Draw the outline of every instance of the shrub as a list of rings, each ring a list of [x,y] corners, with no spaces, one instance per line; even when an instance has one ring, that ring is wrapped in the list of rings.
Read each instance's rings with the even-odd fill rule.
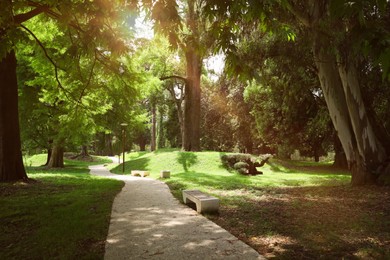
[[[261,155],[257,157],[249,154],[225,154],[221,156],[221,160],[224,166],[228,169],[234,169],[241,174],[248,175],[253,175],[262,174],[262,172],[257,171],[256,167],[260,167],[264,165],[268,160],[272,156],[268,154],[264,155]]]
[[[249,168],[249,164],[245,162],[238,162],[234,164],[234,169],[239,170],[237,169],[245,168],[247,168],[245,169]]]

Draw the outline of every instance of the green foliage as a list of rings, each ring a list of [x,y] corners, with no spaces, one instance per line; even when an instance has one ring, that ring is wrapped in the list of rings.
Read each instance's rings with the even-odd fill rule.
[[[238,162],[234,164],[234,169],[239,170],[241,168],[247,168],[250,166],[245,162],[240,162],[242,161]]]
[[[278,36],[274,37],[264,37],[260,40],[247,42],[254,48],[249,48],[243,57],[247,57],[252,53],[251,63],[257,74],[257,80],[253,80],[251,84],[245,89],[245,100],[252,106],[252,113],[256,119],[256,126],[260,139],[271,149],[264,151],[274,153],[283,158],[288,158],[296,148],[307,156],[320,156],[329,148],[329,144],[332,140],[332,127],[318,79],[313,68],[313,61],[310,55],[310,50],[306,44],[305,38],[300,39],[293,43],[288,43]],[[258,50],[261,45],[263,49],[260,56],[253,56],[253,50]]]
[[[250,106],[244,100],[244,91],[246,84],[240,82],[236,80],[227,78],[223,76],[216,82],[206,82],[203,84],[202,101],[202,121],[201,126],[203,134],[201,139],[202,147],[207,150],[225,151],[233,151],[233,149],[238,149],[243,152],[251,153],[258,145],[254,129],[255,121],[254,117],[250,113]]]

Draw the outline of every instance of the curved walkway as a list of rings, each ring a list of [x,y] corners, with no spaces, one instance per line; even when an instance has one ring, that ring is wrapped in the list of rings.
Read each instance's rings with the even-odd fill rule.
[[[112,210],[110,226],[105,248],[105,259],[191,259],[265,259],[253,249],[216,224],[181,203],[172,196],[168,187],[165,183],[148,178],[135,177],[126,175],[117,175],[110,173],[103,165],[90,166],[91,174],[125,181],[125,186],[115,199]]]

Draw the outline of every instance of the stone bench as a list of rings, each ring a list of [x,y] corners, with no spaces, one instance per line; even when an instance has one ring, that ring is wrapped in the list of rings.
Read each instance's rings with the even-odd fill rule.
[[[149,174],[149,171],[133,170],[131,172],[132,177],[133,176],[138,176],[142,177],[149,176],[150,172]]]
[[[219,199],[204,193],[198,190],[183,190],[182,192],[184,204],[188,204],[190,201],[196,204],[196,208],[198,213],[211,212],[217,212],[219,208]]]

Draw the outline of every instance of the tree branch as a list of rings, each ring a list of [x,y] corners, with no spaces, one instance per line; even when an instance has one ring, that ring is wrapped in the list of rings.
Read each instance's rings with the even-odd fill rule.
[[[180,76],[175,75],[171,75],[171,76],[160,77],[160,80],[164,81],[162,80],[173,79],[178,79],[183,80],[186,84],[188,80],[186,80],[188,79]]]
[[[23,25],[21,24],[20,26],[30,34],[35,40],[41,48],[43,51],[46,57],[54,67],[56,80],[58,84],[59,88],[63,90],[65,95],[68,100],[72,100],[71,99],[79,103],[71,94],[71,93],[64,88],[61,83],[58,76],[58,67],[56,64],[48,54],[46,49],[40,41],[35,35],[33,32]],[[71,98],[68,97],[70,96]]]
[[[297,8],[292,2],[293,1],[286,1],[287,4],[286,5],[287,8],[297,19],[299,21],[306,27],[310,27],[310,17],[306,14]]]
[[[26,13],[20,14],[14,16],[14,21],[16,24],[20,24],[42,13],[47,11],[49,8],[49,7],[45,5],[41,5]]]
[[[47,6],[32,1],[28,1],[28,5],[32,7],[40,8],[44,8],[43,9],[42,11],[46,13],[49,16],[58,20],[62,17],[62,14],[54,11]],[[80,25],[74,22],[71,21],[67,24],[70,26],[74,28],[79,31],[84,32],[84,31],[80,26]]]

